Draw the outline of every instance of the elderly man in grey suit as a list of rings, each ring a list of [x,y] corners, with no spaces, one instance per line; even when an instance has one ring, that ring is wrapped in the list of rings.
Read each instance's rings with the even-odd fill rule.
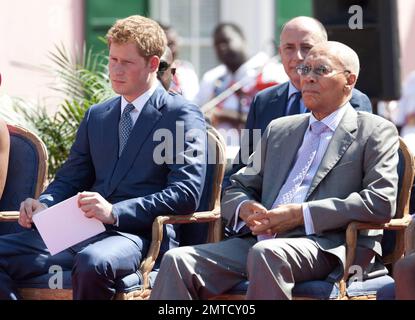
[[[289,78],[289,81],[263,90],[256,95],[250,107],[243,137],[241,143],[241,150],[236,157],[232,166],[225,174],[222,185],[223,192],[230,184],[230,176],[246,166],[249,155],[251,155],[257,142],[254,132],[258,132],[262,135],[269,123],[273,120],[284,116],[305,113],[309,111],[306,107],[302,98],[301,93],[300,75],[298,74],[296,69],[298,65],[302,64],[307,54],[311,48],[317,44],[328,40],[327,32],[321,22],[311,17],[298,16],[286,22],[281,31],[280,37],[279,54],[285,71]],[[372,107],[369,98],[363,93],[354,88],[349,103],[358,111],[363,111],[372,112]]]
[[[222,203],[222,212],[229,225],[240,235],[218,243],[172,249],[164,257],[151,299],[204,299],[226,292],[241,281],[249,279],[247,299],[291,299],[293,288],[296,282],[339,276],[345,263],[345,228],[352,220],[381,223],[388,222],[395,213],[397,192],[398,134],[393,124],[378,116],[353,110],[349,102],[359,71],[359,58],[352,49],[338,42],[326,42],[313,47],[298,70],[301,77],[301,85],[304,102],[311,113],[280,118],[271,122],[251,158],[250,164],[231,177],[232,185],[225,193]],[[369,232],[358,236],[358,252],[355,264],[367,271],[376,254],[381,254],[380,240],[382,235],[378,232]]]

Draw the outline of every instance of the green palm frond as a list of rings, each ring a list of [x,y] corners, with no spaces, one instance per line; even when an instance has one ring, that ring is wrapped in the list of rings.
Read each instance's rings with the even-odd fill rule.
[[[113,96],[114,94],[111,88],[107,70],[108,58],[98,53],[94,53],[91,49],[82,51],[80,55],[72,54],[61,44],[55,47],[54,51],[49,53],[49,57],[52,64],[47,68],[55,78],[59,79],[59,85],[54,85],[50,88],[63,95],[64,99],[53,116],[49,115],[44,106],[32,106],[19,99],[12,99],[7,108],[3,108],[7,99],[0,99],[0,113],[8,122],[19,124],[37,133],[44,142],[48,150],[49,160],[49,179],[53,178],[57,170],[67,158],[70,148],[74,141],[77,130],[88,108]]]
[[[57,169],[67,157],[70,147],[74,142],[77,130],[82,120],[87,109],[94,104],[104,101],[114,95],[110,85],[107,69],[108,62],[108,58],[98,53],[94,53],[91,49],[87,50],[83,50],[81,55],[72,55],[62,45],[56,47],[56,51],[50,54],[50,58],[54,65],[51,70],[61,79],[61,86],[53,88],[65,96],[65,98],[52,120],[53,121],[48,128],[44,127],[44,132],[48,137],[44,137],[48,142],[50,161],[49,165],[51,169],[50,172],[51,177],[54,175]]]

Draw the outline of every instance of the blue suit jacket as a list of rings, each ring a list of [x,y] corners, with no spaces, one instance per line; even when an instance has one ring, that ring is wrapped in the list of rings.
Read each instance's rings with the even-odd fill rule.
[[[261,136],[270,122],[275,119],[282,117],[286,115],[286,111],[288,96],[289,81],[285,83],[262,90],[256,95],[250,107],[245,128],[248,129],[247,134],[242,136],[242,146],[249,149],[249,156],[254,150],[253,129],[260,129]],[[368,97],[363,93],[356,89],[353,89],[352,96],[350,103],[357,111],[361,111],[372,112],[372,106]],[[239,152],[231,169],[226,173],[223,182],[223,190],[230,185],[229,177],[247,164],[246,163],[247,159],[241,159],[241,155]]]
[[[143,239],[151,240],[151,227],[155,217],[165,214],[187,214],[195,211],[198,206],[203,187],[206,168],[204,158],[189,158],[181,152],[178,158],[175,154],[176,148],[176,128],[179,134],[194,129],[195,137],[191,139],[180,138],[184,151],[193,150],[203,155],[206,149],[206,130],[204,118],[198,107],[187,102],[179,95],[170,95],[160,85],[146,104],[138,117],[122,155],[118,158],[119,141],[118,128],[120,117],[121,97],[113,98],[103,103],[92,106],[87,112],[78,130],[76,138],[67,160],[57,173],[55,179],[40,197],[40,201],[50,206],[66,199],[81,191],[92,191],[97,192],[113,205],[113,212],[118,218],[118,227],[107,226],[134,240],[141,248]],[[173,140],[168,146],[174,146],[174,153],[165,155],[172,160],[158,165],[153,159],[153,152],[159,151],[162,146],[154,133],[163,135],[171,132]],[[171,225],[167,230],[167,236],[163,246],[167,250],[169,246],[169,241],[177,237]],[[174,241],[170,241],[171,247],[175,245]]]

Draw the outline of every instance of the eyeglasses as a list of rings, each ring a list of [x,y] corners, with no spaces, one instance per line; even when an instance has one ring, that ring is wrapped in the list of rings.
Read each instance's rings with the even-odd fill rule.
[[[334,70],[332,70],[327,67],[323,65],[313,68],[311,66],[305,65],[299,65],[296,69],[298,74],[304,76],[306,76],[310,74],[310,72],[313,72],[313,74],[319,77],[327,76]],[[346,72],[349,73],[351,72],[348,70],[344,70],[335,73],[330,76],[333,76],[337,74]]]
[[[160,60],[159,67],[157,72],[160,76],[162,74],[169,69],[169,67],[172,75],[174,76],[176,72],[176,68],[170,68],[171,67],[171,65],[167,63],[168,62],[162,60],[161,62]]]
[[[170,65],[171,64],[169,64],[165,61],[161,60],[159,64],[158,72],[164,72],[169,69]]]

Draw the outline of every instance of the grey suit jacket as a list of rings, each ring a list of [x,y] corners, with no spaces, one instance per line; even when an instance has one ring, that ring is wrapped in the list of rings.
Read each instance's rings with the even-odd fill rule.
[[[289,86],[289,82],[286,82],[280,85],[271,87],[261,91],[255,97],[250,107],[245,129],[248,129],[242,137],[242,141],[241,141],[243,150],[248,150],[247,157],[254,151],[255,144],[253,131],[259,128],[261,135],[272,120],[285,116],[287,112],[287,105]],[[352,96],[349,102],[356,111],[366,111],[372,113],[372,107],[369,98],[363,93],[356,89],[352,89]],[[231,169],[226,172],[222,185],[224,191],[230,184],[230,176],[245,166],[247,158],[241,157],[241,152],[239,152],[235,159]]]
[[[349,106],[335,132],[319,167],[306,197],[310,210],[316,234],[309,237],[315,240],[322,250],[335,254],[345,264],[345,229],[348,223],[354,220],[366,222],[385,223],[395,214],[397,192],[398,134],[394,125],[381,117],[364,112],[357,112]],[[231,177],[231,187],[225,192],[222,202],[222,213],[228,223],[232,223],[238,204],[245,200],[254,200],[262,203],[266,208],[270,209],[289,173],[309,122],[309,113],[276,119],[268,126],[257,149],[251,157],[249,165]],[[374,250],[377,254],[381,254],[381,231],[373,231],[361,234],[358,239],[358,245]],[[303,226],[277,236],[281,237],[297,237],[306,236]],[[255,163],[260,164],[255,169]]]

